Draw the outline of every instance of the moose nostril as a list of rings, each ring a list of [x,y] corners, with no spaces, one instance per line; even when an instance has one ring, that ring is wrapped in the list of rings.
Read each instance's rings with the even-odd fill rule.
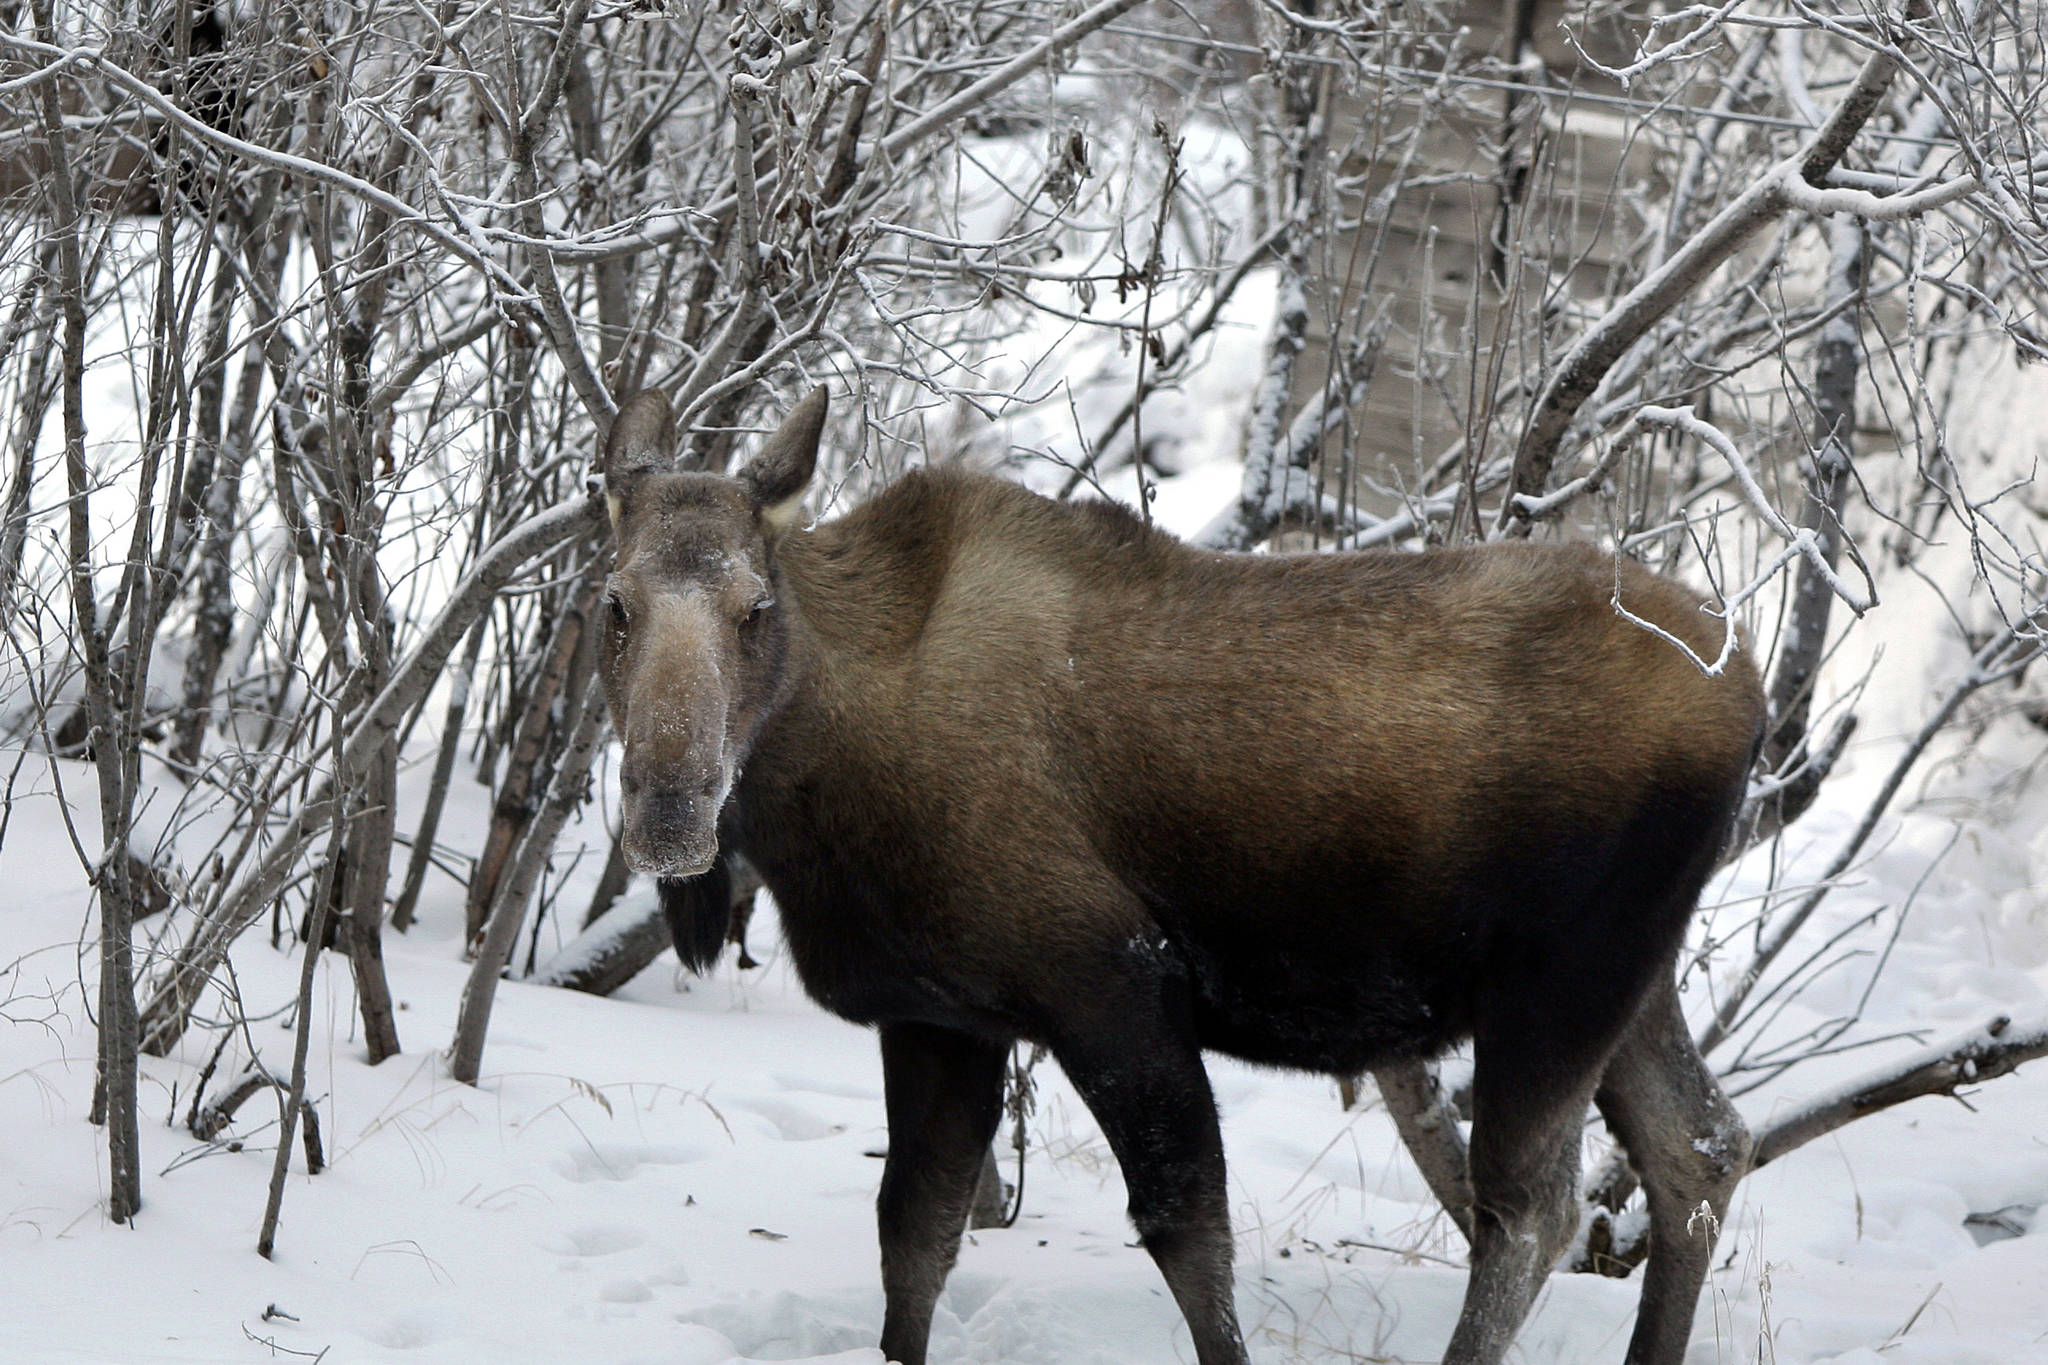
[[[642,803],[642,822],[649,832],[657,836],[675,837],[681,835],[690,824],[699,804],[698,799],[686,791],[678,788],[666,788],[647,793]]]

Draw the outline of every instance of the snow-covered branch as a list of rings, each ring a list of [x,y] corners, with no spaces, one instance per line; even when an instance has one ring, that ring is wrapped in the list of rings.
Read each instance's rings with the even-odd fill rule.
[[[2048,1056],[2048,1017],[2017,1025],[2007,1016],[1999,1016],[1980,1028],[1825,1093],[1776,1119],[1758,1133],[1751,1169],[1761,1167],[1846,1124],[1918,1098],[1941,1095],[1959,1098],[1962,1089],[2010,1074],[2025,1062]]]
[[[1641,424],[1666,427],[1692,436],[1711,447],[1726,460],[1745,499],[1766,527],[1779,536],[1796,556],[1805,559],[1849,608],[1860,616],[1876,604],[1875,586],[1866,572],[1864,585],[1860,588],[1843,580],[1823,555],[1817,536],[1811,529],[1790,527],[1771,505],[1734,441],[1712,424],[1698,417],[1690,406],[1679,408],[1645,405],[1637,411],[1636,420]],[[1754,583],[1736,594],[1731,603],[1745,601],[1759,589]],[[1782,556],[1770,573],[1786,561]]]
[[[1616,364],[1671,310],[1705,284],[1709,277],[1761,229],[1794,205],[1789,185],[1795,178],[1810,186],[1822,186],[1906,63],[1896,47],[1881,46],[1872,51],[1834,111],[1799,151],[1769,169],[1675,250],[1573,343],[1553,368],[1518,441],[1510,495],[1502,504],[1496,534],[1526,537],[1532,525],[1517,498],[1539,498],[1545,493],[1561,442],[1581,410]],[[1909,0],[1904,18],[1909,24],[1927,13],[1927,0]]]
[[[1863,189],[1835,187],[1817,188],[1800,178],[1787,177],[1782,183],[1783,198],[1789,207],[1821,215],[1844,213],[1884,222],[1897,222],[1920,216],[1960,200],[1982,189],[1982,183],[1972,174],[1906,191],[1881,195]]]

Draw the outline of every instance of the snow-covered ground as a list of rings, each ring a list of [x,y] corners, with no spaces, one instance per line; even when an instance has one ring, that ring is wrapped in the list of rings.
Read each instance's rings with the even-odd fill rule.
[[[805,1002],[776,946],[772,906],[756,916],[750,941],[764,967],[682,985],[667,956],[611,1000],[508,982],[499,994],[480,1086],[450,1083],[442,1061],[463,983],[460,886],[434,874],[412,933],[388,936],[387,956],[405,1054],[373,1069],[363,1064],[346,962],[328,954],[318,976],[311,1077],[329,1169],[310,1178],[295,1159],[274,1260],[254,1254],[275,1136],[275,1104],[258,1094],[216,1146],[192,1139],[183,1120],[218,1034],[197,1029],[173,1057],[142,1059],[144,1208],[132,1229],[106,1222],[104,1143],[86,1120],[93,1090],[92,905],[55,788],[90,849],[97,815],[90,769],[26,756],[0,835],[0,1364],[271,1361],[720,1365],[735,1360],[874,1362],[881,1309],[872,1207],[886,1136],[874,1039]],[[1744,1182],[1700,1316],[1690,1364],[2048,1363],[2048,1117],[2048,1063],[2036,1063],[1957,1102],[1923,1099],[1813,1143]],[[1857,1006],[1901,908],[1905,916],[1853,1036],[1920,1035],[1813,1062],[1740,1099],[1754,1125],[1869,1068],[1999,1015],[2048,1012],[2048,786],[2038,775],[2048,738],[2010,716],[1930,760],[1808,938],[1815,945],[1883,907],[1876,932],[1843,940],[1850,958],[1772,1024],[1782,1039]],[[1459,1248],[1377,1107],[1341,1111],[1332,1082],[1212,1062],[1230,1158],[1240,1314],[1258,1362],[1435,1361],[1450,1332],[1464,1284]],[[938,1313],[934,1360],[1022,1365],[1159,1365],[1193,1358],[1178,1315],[1124,1219],[1121,1179],[1091,1118],[1049,1062],[1041,1067],[1020,1222],[971,1236]],[[1196,528],[1237,494],[1236,466],[1202,453],[1233,449],[1271,305],[1269,282],[1250,281],[1207,345],[1202,385],[1148,400],[1143,419],[1150,458],[1183,474],[1160,483],[1154,512],[1169,525]],[[1885,606],[1888,692],[1869,701],[1861,740],[1795,838],[1785,884],[1828,860],[1957,655],[1905,589]],[[1055,397],[958,437],[958,453],[990,463],[1035,450],[1072,462],[1129,392],[1117,342],[1076,332],[1068,353],[1046,358],[1065,323],[1042,320],[1018,336],[1008,380]],[[1510,1359],[1530,1365],[1597,1365],[1622,1359],[1637,1283],[1558,1274],[1550,1280]],[[275,1073],[289,1070],[297,960],[256,930],[235,954],[233,980],[251,1023],[231,1039],[220,1072],[238,1073],[254,1050]],[[1767,868],[1758,856],[1713,888],[1730,968]],[[477,847],[489,793],[459,781],[442,839]],[[95,411],[133,410],[131,370],[96,368]],[[1965,1217],[2000,1213],[2021,1235],[1979,1244]],[[400,829],[412,826],[425,772],[407,775]],[[1198,140],[1189,158],[1227,175],[1228,159]],[[562,901],[574,907],[600,859],[589,856]],[[1128,467],[1101,480],[1109,496],[1135,495]],[[1062,465],[1026,468],[1040,485],[1064,482]],[[1985,403],[1981,419],[2012,426],[2009,407]]]
[[[450,1083],[442,1061],[463,983],[460,886],[432,875],[415,929],[386,946],[405,1054],[373,1069],[363,1064],[345,961],[321,962],[310,1077],[330,1169],[309,1178],[295,1159],[274,1261],[253,1252],[275,1140],[274,1102],[258,1094],[217,1146],[192,1139],[183,1118],[218,1034],[196,1030],[174,1057],[143,1060],[145,1206],[133,1229],[106,1223],[103,1143],[87,1121],[93,1077],[91,902],[55,791],[90,848],[97,815],[90,769],[26,756],[0,841],[0,1365],[52,1362],[619,1362],[711,1365],[736,1360],[878,1362],[879,1294],[872,1202],[886,1136],[874,1039],[806,1003],[777,949],[772,906],[757,914],[750,941],[764,967],[682,985],[668,956],[610,1001],[511,982],[500,991],[480,1086]],[[2048,1362],[2048,1131],[2048,1064],[2038,1063],[1956,1102],[1921,1100],[1811,1144],[1744,1183],[1700,1315],[1691,1363]],[[1754,1125],[1869,1068],[2004,1013],[2035,1019],[2048,1009],[2048,785],[2037,778],[2048,737],[2010,716],[1930,759],[1808,937],[1815,945],[1883,907],[1875,931],[1844,939],[1842,966],[1789,1004],[1771,1028],[1782,1040],[1857,1006],[1902,906],[1906,912],[1852,1037],[1918,1034],[1802,1066],[1740,1099]],[[1259,1362],[1435,1361],[1462,1296],[1461,1250],[1376,1106],[1344,1113],[1330,1081],[1213,1062],[1230,1162],[1241,1319]],[[1121,1179],[1092,1120],[1049,1062],[1041,1067],[1020,1222],[971,1236],[938,1313],[935,1362],[1152,1365],[1193,1359],[1185,1328],[1124,1219]],[[1959,654],[1903,582],[1861,638],[1886,650],[1884,686],[1863,697],[1860,743],[1792,839],[1784,885],[1827,862]],[[1152,510],[1168,526],[1197,528],[1238,493],[1227,430],[1245,405],[1270,288],[1253,282],[1216,335],[1201,404],[1167,393],[1146,405],[1148,442],[1169,469]],[[1636,1283],[1562,1274],[1551,1278],[1510,1359],[1532,1365],[1620,1361],[1638,1293]],[[239,1073],[254,1049],[273,1072],[288,1072],[297,959],[256,930],[235,954],[233,980],[251,1022],[230,1040],[219,1074]],[[1065,450],[1124,398],[1080,358],[1061,362],[1071,397],[977,435],[968,450],[993,464],[1015,448]],[[1724,973],[1741,962],[1741,924],[1768,872],[1760,855],[1714,886]],[[459,780],[441,838],[478,847],[489,793]],[[1965,1217],[1999,1213],[2024,1235],[1977,1244]],[[403,781],[400,829],[411,828],[426,774],[417,767]],[[563,904],[578,907],[601,858],[588,855]],[[1136,495],[1128,467],[1102,480],[1108,496]],[[168,822],[168,801],[142,815],[151,838]]]
[[[723,1362],[731,1359],[873,1361],[881,1308],[871,1205],[886,1137],[874,1040],[806,1003],[777,950],[772,911],[755,917],[753,973],[727,964],[683,990],[667,957],[611,1001],[514,983],[501,990],[480,1087],[451,1084],[441,1062],[465,973],[459,950],[460,888],[437,874],[414,932],[390,937],[389,964],[407,1054],[370,1069],[355,1038],[346,963],[329,954],[321,970],[311,1072],[330,1169],[310,1179],[295,1164],[274,1262],[253,1252],[274,1138],[272,1101],[250,1100],[226,1150],[195,1142],[181,1122],[214,1037],[195,1032],[175,1057],[142,1060],[146,1205],[133,1229],[106,1223],[102,1143],[86,1121],[92,1088],[88,899],[41,758],[24,766],[0,852],[0,996],[9,1022],[0,1025],[0,1361],[224,1362],[323,1357],[328,1362]],[[2048,1067],[2038,1063],[1957,1103],[1925,1099],[1813,1143],[1745,1183],[1702,1312],[1692,1362],[2015,1362],[2048,1359],[2048,1222],[2026,1211],[2048,1201]],[[1230,1156],[1241,1314],[1257,1361],[1436,1360],[1463,1290],[1458,1250],[1379,1111],[1341,1112],[1331,1082],[1213,1063]],[[1912,906],[1868,1006],[1865,1032],[1960,1032],[1997,1014],[2040,1015],[2048,982],[2047,796],[2027,785],[2041,736],[2013,719],[1940,765],[1824,914],[1826,933],[1881,905]],[[935,1361],[1152,1364],[1193,1358],[1176,1313],[1124,1220],[1122,1184],[1092,1121],[1048,1062],[1031,1136],[1023,1217],[1014,1229],[974,1233],[946,1293],[935,1334]],[[1521,1362],[1619,1362],[1638,1290],[1634,1282],[1555,1275],[1514,1349]],[[235,980],[253,1022],[221,1064],[235,1070],[253,1045],[276,1071],[287,1069],[296,962],[255,932],[235,958]],[[1795,841],[1817,862],[1845,835],[1891,752],[1880,736],[1860,750]],[[1810,1064],[1741,1100],[1754,1121],[1911,1047],[1903,1041]],[[1779,1026],[1788,1034],[1853,1002],[1869,972],[1861,958],[1796,1004]],[[448,839],[475,839],[487,809],[482,789],[460,782]],[[2034,1233],[1978,1246],[1963,1219],[2001,1209]],[[82,829],[94,808],[90,771],[63,764],[63,787]],[[1740,898],[1764,875],[1754,860],[1713,893]]]

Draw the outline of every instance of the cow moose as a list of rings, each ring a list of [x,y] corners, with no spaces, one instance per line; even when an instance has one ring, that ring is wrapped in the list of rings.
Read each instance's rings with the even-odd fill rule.
[[[995,477],[934,468],[906,475],[854,510],[805,530],[797,521],[828,406],[816,389],[734,476],[677,469],[670,404],[652,390],[623,404],[602,455],[614,545],[601,664],[620,739],[624,858],[659,882],[685,964],[707,967],[724,939],[723,855],[742,854],[771,888],[802,985],[828,1011],[879,1029],[890,1143],[878,1201],[886,1356],[919,1365],[999,1113],[1006,1057],[1018,1038],[1046,1045],[1100,1123],[1126,1178],[1131,1219],[1185,1316],[1200,1365],[1247,1361],[1235,1313],[1223,1147],[1202,1051],[1342,1077],[1473,1042],[1471,1275],[1446,1362],[1498,1363],[1577,1224],[1577,1148],[1588,1101],[1597,1101],[1643,1179],[1653,1230],[1630,1362],[1672,1365],[1683,1355],[1717,1223],[1747,1162],[1750,1138],[1689,1040],[1672,985],[1675,951],[1742,797],[1764,710],[1754,668],[1743,658],[1713,677],[1615,606],[1712,655],[1723,627],[1689,591],[1594,549],[1516,543],[1417,553],[1235,555],[1195,550],[1115,505],[1055,503]]]

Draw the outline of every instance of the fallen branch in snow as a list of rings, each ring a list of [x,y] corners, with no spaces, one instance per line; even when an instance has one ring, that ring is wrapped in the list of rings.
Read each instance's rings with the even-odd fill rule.
[[[1947,1095],[1967,1105],[1959,1090],[2010,1074],[2024,1063],[2048,1056],[2048,1017],[2017,1028],[2003,1015],[1962,1037],[1925,1050],[1808,1102],[1759,1131],[1750,1165],[1752,1171],[1854,1121],[1924,1096]],[[1650,1253],[1648,1218],[1639,1211],[1621,1209],[1637,1183],[1618,1152],[1587,1187],[1580,1234],[1564,1262],[1572,1271],[1624,1277]]]
[[[275,1089],[290,1103],[290,1087],[286,1082],[257,1067],[252,1067],[227,1095],[202,1109],[195,1108],[187,1126],[193,1136],[212,1144],[232,1122],[244,1103],[265,1089]],[[319,1175],[325,1170],[325,1158],[317,1111],[311,1100],[302,1096],[296,1102],[302,1146],[308,1175]],[[236,1141],[225,1144],[228,1151],[241,1151],[242,1143]],[[183,1158],[172,1166],[185,1163]]]
[[[312,1360],[318,1364],[328,1353],[331,1348],[325,1346],[317,1352],[297,1349],[282,1345],[275,1336],[261,1336],[253,1332],[244,1324],[241,1329],[246,1339],[251,1342],[265,1347],[274,1357],[279,1354]],[[274,1304],[267,1307],[263,1316],[266,1321],[275,1317],[297,1322],[297,1318],[276,1308]]]
[[[560,987],[603,996],[611,994],[649,964],[670,945],[671,935],[658,897],[650,893],[622,899],[582,931],[528,979],[531,984]]]
[[[187,1126],[192,1135],[204,1141],[211,1141],[232,1122],[242,1105],[258,1091],[270,1087],[283,1088],[283,1083],[260,1069],[251,1069],[227,1095],[193,1114]]]
[[[620,900],[591,923],[528,979],[528,983],[581,991],[602,996],[609,995],[646,968],[672,944],[672,934],[660,896],[651,893]],[[743,859],[728,859],[727,876],[731,905],[726,942],[739,948],[738,964],[743,970],[759,966],[746,952],[745,930],[755,895],[762,887],[759,875]]]
[[[1934,1047],[1813,1100],[1759,1132],[1750,1169],[1757,1169],[1855,1120],[1924,1096],[1946,1095],[1968,1104],[1958,1093],[1963,1088],[2010,1074],[2025,1062],[2048,1056],[2048,1017],[2015,1028],[2009,1016],[2001,1015],[1965,1036]]]

